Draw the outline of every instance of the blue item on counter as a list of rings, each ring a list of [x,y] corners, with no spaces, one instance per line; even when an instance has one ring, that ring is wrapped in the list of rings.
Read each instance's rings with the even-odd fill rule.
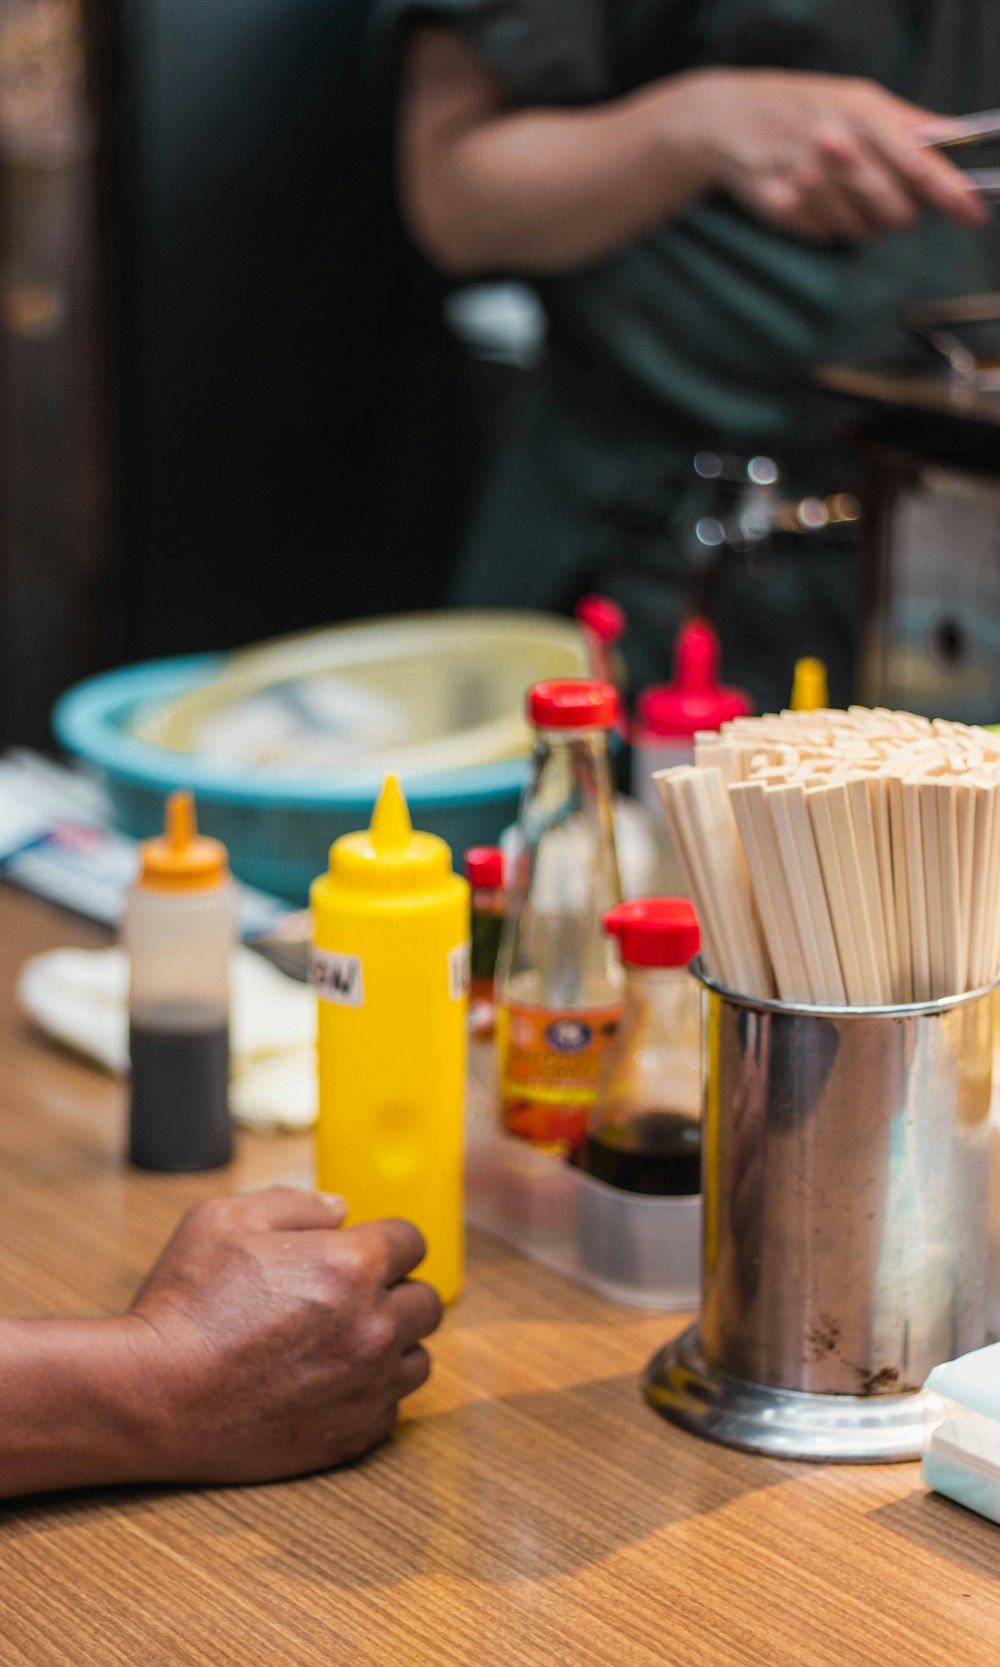
[[[225,656],[203,655],[140,664],[93,678],[66,693],[56,705],[52,721],[60,744],[98,770],[120,827],[137,839],[153,834],[161,823],[163,796],[179,786],[195,792],[204,830],[227,845],[234,874],[249,884],[302,905],[313,877],[326,868],[330,844],[342,834],[369,822],[380,780],[373,777],[370,790],[354,781],[339,788],[333,771],[270,779],[243,764],[231,764],[154,745],[130,733],[130,724],[142,708],[162,703],[200,685],[224,664]],[[405,778],[408,802],[422,829],[441,835],[454,851],[494,842],[516,815],[527,768],[525,757]]]
[[[937,1492],[1000,1525],[1000,1342],[939,1366],[929,1376],[924,1387],[927,1397],[928,1421],[922,1472],[926,1484]]]

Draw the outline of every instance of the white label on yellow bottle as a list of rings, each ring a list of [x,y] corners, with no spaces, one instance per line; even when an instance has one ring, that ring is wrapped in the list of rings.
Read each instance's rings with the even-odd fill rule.
[[[330,952],[313,947],[310,953],[309,982],[321,998],[334,1004],[351,1007],[360,1007],[364,1005],[364,987],[362,961],[358,956]]]
[[[470,990],[471,976],[470,945],[467,940],[449,952],[448,962],[449,991],[452,1000],[461,1000],[468,996]]]

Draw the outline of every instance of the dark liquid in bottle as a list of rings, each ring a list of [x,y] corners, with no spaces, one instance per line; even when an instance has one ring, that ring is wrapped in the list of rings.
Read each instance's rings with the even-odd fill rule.
[[[629,1192],[658,1196],[696,1195],[700,1190],[700,1128],[698,1122],[677,1112],[648,1110],[624,1126],[587,1137],[580,1163],[587,1172],[610,1185]]]
[[[129,1159],[139,1167],[159,1171],[196,1171],[214,1168],[231,1161],[233,1140],[228,1097],[229,1041],[227,1018],[208,1026],[193,1024],[190,1010],[164,1008],[132,1019],[130,1030],[132,1085],[129,1124]]]

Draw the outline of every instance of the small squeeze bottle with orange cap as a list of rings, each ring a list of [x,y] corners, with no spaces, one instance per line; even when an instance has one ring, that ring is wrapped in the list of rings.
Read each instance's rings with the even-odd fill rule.
[[[408,1218],[423,1232],[428,1254],[417,1275],[432,1284],[446,1303],[458,1294],[462,1272],[463,1135],[469,971],[469,885],[453,869],[450,848],[438,836],[413,830],[399,782],[387,776],[369,829],[340,837],[331,848],[329,870],[314,882],[311,893],[314,932],[309,978],[318,996],[319,1103],[316,1152],[318,1186],[346,1197],[351,1224],[388,1216]]]
[[[167,801],[164,834],[141,844],[139,877],[127,896],[121,937],[130,959],[129,1035],[132,1078],[129,1120],[129,1159],[144,1169],[173,1172],[207,1170],[227,1163],[232,1157],[232,1128],[228,1102],[230,961],[236,938],[235,896],[225,847],[219,841],[199,836],[191,793],[175,792]]]

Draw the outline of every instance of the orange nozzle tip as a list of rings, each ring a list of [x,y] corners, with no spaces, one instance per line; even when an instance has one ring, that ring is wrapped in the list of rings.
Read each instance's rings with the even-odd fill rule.
[[[164,833],[171,850],[175,852],[183,852],[198,838],[197,820],[193,796],[189,790],[176,790],[169,795],[166,803]]]
[[[193,891],[210,889],[225,883],[228,877],[228,859],[226,849],[219,841],[199,835],[193,795],[189,790],[177,790],[168,795],[165,808],[163,833],[141,843],[139,885],[147,888],[174,891]]]
[[[397,777],[391,773],[385,777],[373,814],[370,826],[370,839],[375,852],[402,851],[409,845],[412,835],[412,825],[408,807]]]

